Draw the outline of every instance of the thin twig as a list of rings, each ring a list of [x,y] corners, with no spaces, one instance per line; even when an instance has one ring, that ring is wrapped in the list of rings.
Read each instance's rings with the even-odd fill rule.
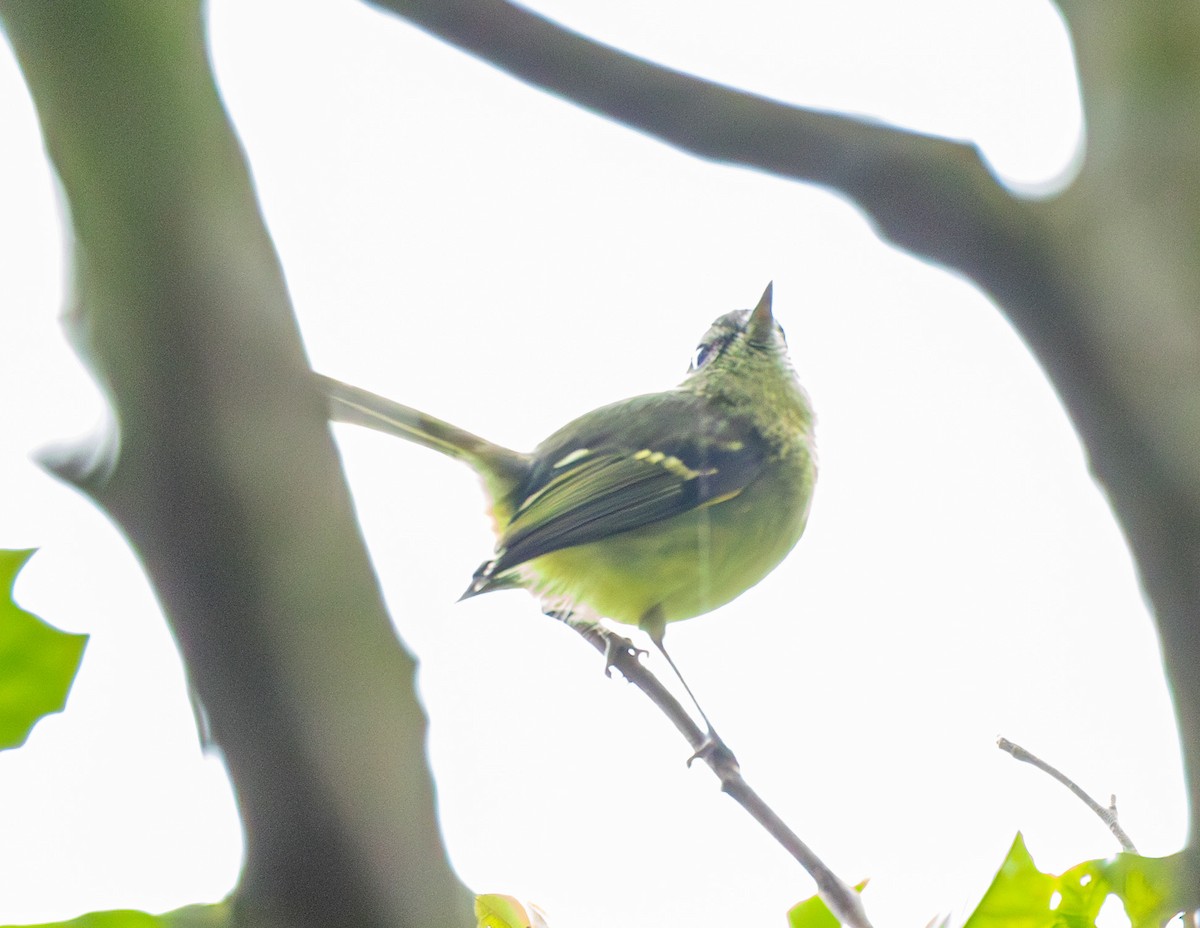
[[[1064,774],[1029,751],[1001,736],[997,741],[997,747],[1013,756],[1016,760],[1031,764],[1051,776],[1065,786],[1088,806],[1110,829],[1126,852],[1137,853],[1135,845],[1119,823],[1116,805],[1116,796],[1112,795],[1109,807],[1105,808],[1080,787]]]
[[[721,782],[721,788],[737,802],[786,850],[794,857],[815,881],[819,894],[839,922],[851,928],[871,928],[859,895],[839,878],[783,821],[746,782],[735,759],[727,750],[711,750],[712,744],[681,704],[639,660],[637,651],[629,646],[613,648],[610,643],[611,633],[594,624],[566,623],[602,653],[606,653],[611,663],[628,681],[636,686],[667,716],[696,752],[694,757],[707,763]]]

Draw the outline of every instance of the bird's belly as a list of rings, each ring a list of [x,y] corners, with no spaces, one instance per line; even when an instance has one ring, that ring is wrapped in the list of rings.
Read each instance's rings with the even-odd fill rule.
[[[528,587],[554,608],[586,609],[598,616],[629,624],[639,624],[657,609],[656,621],[669,622],[695,617],[725,604],[760,581],[777,566],[800,538],[806,522],[813,481],[810,464],[803,460],[798,478],[756,481],[733,498],[703,507],[664,521],[595,542],[545,554],[525,565]]]

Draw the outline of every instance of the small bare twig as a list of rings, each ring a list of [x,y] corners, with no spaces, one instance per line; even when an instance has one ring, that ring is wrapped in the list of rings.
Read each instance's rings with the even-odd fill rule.
[[[821,897],[840,923],[851,928],[871,928],[859,895],[839,878],[783,821],[746,782],[735,759],[727,750],[712,750],[707,737],[680,703],[640,661],[636,650],[630,647],[611,648],[610,640],[612,633],[594,624],[566,623],[602,653],[606,653],[613,667],[638,688],[667,716],[696,752],[695,757],[707,763],[721,782],[721,788],[737,802],[786,850],[794,857],[815,881]]]
[[[1029,751],[1001,736],[997,741],[997,747],[1013,756],[1016,760],[1028,763],[1048,774],[1065,786],[1088,806],[1109,828],[1120,843],[1123,850],[1132,853],[1137,853],[1135,845],[1119,823],[1116,805],[1116,795],[1111,796],[1110,805],[1106,808],[1101,805],[1085,791],[1064,774]]]

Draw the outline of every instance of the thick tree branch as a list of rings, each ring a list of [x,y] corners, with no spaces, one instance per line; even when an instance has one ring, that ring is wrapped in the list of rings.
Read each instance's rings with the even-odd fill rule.
[[[1200,300],[1200,283],[1156,316],[1133,282],[1142,281],[1105,242],[1103,199],[1158,171],[1146,168],[1146,151],[1129,162],[1130,173],[1086,175],[1079,194],[1035,204],[1015,197],[990,174],[974,147],[844,116],[784,104],[673,71],[583,37],[506,0],[369,0],[450,43],[537,87],[703,158],[751,167],[843,192],[872,219],[883,236],[902,248],[961,272],[993,297],[1039,359],[1073,419],[1128,538],[1163,635],[1165,663],[1175,697],[1189,779],[1192,844],[1200,849],[1200,676],[1194,669],[1200,657],[1200,456],[1194,438],[1200,422],[1199,390],[1180,389],[1180,383],[1200,386],[1200,364],[1166,366],[1151,352],[1134,351],[1135,341],[1165,321],[1180,347],[1197,341],[1194,307]],[[1157,227],[1131,239],[1148,253],[1139,270],[1170,249],[1195,278],[1194,246],[1200,227],[1193,222],[1168,241]],[[1195,65],[1174,18],[1153,7],[1136,7],[1144,18],[1157,18],[1157,30],[1129,30],[1134,40],[1152,34]],[[1168,133],[1169,108],[1153,132],[1132,133],[1147,146],[1197,124],[1194,118],[1176,120]],[[1179,214],[1182,185],[1167,185],[1161,205],[1145,216],[1150,223]],[[1194,156],[1200,148],[1189,130],[1186,145],[1169,147]],[[1069,3],[1069,10],[1083,21],[1096,13]],[[1125,48],[1128,63],[1143,60],[1135,48]],[[1132,103],[1146,99],[1143,90],[1134,88]],[[1151,349],[1163,340],[1144,338]]]
[[[247,861],[235,902],[243,923],[257,926],[431,928],[472,925],[470,896],[453,875],[441,850],[424,750],[425,719],[412,690],[413,663],[397,643],[366,556],[319,398],[309,388],[307,366],[274,251],[259,214],[243,158],[212,83],[198,2],[147,4],[138,0],[0,0],[0,13],[37,105],[47,147],[67,195],[74,232],[75,305],[67,320],[69,332],[109,395],[119,425],[93,443],[57,455],[53,468],[97,500],[126,532],[152,580],[232,775],[247,834]]]
[[[1100,340],[1094,364],[1105,370],[1120,400],[1098,409],[1097,438],[1081,427],[1096,472],[1107,490],[1134,554],[1160,632],[1163,657],[1176,708],[1191,800],[1190,840],[1200,901],[1200,638],[1200,313],[1200,262],[1196,262],[1196,243],[1200,238],[1200,202],[1194,195],[1200,176],[1200,7],[1180,0],[1154,4],[1091,4],[1074,0],[1059,0],[1078,61],[1088,133],[1088,155],[1077,182],[1054,203],[1058,259],[1080,282],[1087,308],[1086,333]]]
[[[985,167],[975,146],[899,130],[876,122],[786,104],[675,71],[586,38],[507,0],[369,0],[453,45],[471,53],[522,80],[702,158],[764,170],[780,176],[820,184],[849,194],[892,241],[956,268],[976,263],[997,230],[1024,227],[1029,221],[1025,203],[1011,196]]]

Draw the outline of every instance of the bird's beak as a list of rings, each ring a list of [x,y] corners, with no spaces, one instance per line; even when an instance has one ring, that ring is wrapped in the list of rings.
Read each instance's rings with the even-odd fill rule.
[[[772,311],[773,281],[766,287],[756,307],[752,310],[747,323],[747,331],[751,341],[761,344],[769,344],[773,339],[775,324]]]

